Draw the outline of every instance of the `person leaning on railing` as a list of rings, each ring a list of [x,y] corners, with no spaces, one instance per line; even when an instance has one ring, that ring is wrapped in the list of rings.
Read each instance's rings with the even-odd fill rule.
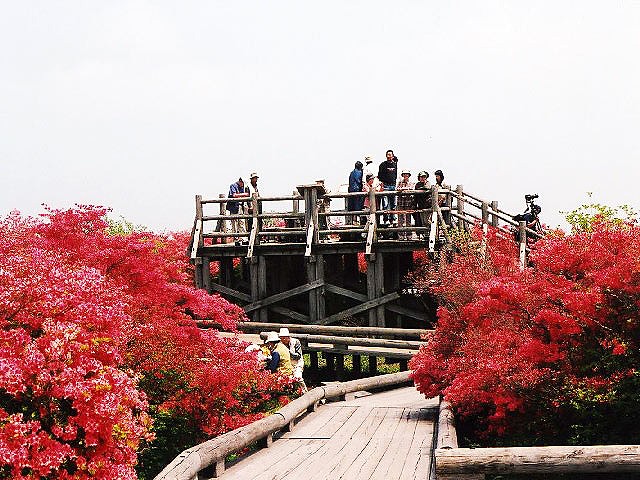
[[[237,182],[230,185],[228,196],[230,198],[246,198],[250,195],[245,191],[244,180],[240,177]],[[226,205],[226,210],[232,215],[244,214],[244,202],[232,201],[228,201]],[[232,233],[241,233],[245,232],[245,224],[243,219],[233,218],[230,218]]]

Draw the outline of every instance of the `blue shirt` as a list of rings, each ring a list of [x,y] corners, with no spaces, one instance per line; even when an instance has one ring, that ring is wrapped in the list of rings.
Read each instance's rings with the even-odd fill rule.
[[[240,193],[244,193],[244,189],[239,186],[238,181],[230,185],[228,197],[232,198],[234,194]],[[233,214],[238,214],[239,208],[239,202],[235,201],[229,201],[226,206],[226,210]]]
[[[363,171],[359,169],[354,169],[351,173],[349,177],[349,183],[348,192],[361,192],[363,184]]]

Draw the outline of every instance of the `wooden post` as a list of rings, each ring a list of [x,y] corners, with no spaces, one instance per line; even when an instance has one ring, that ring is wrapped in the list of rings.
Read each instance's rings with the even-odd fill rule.
[[[319,369],[318,360],[318,352],[316,351],[309,351],[309,360],[310,364],[309,369],[317,371]]]
[[[258,282],[259,273],[258,272],[258,257],[252,257],[249,259],[250,275],[250,284],[251,298],[252,302],[258,301],[260,298]],[[252,320],[255,322],[259,321],[260,317],[260,313],[259,309],[252,312]]]
[[[195,260],[195,279],[196,289],[200,289],[204,287],[203,274],[203,269],[202,258],[198,256]]]
[[[377,357],[375,356],[370,355],[368,358],[369,362],[369,374],[372,376],[377,374]]]
[[[463,231],[467,228],[463,218],[464,216],[464,206],[463,185],[456,185],[456,197],[457,201],[456,202],[457,212],[459,216],[458,221],[458,230]]]
[[[352,357],[352,370],[355,375],[360,376],[361,372],[361,355],[357,354],[353,354]]]
[[[342,354],[337,354],[336,357],[336,375],[338,380],[342,380],[344,377],[344,355]]]
[[[498,218],[497,214],[498,206],[498,201],[492,201],[491,204],[491,208],[493,212],[492,214],[491,221],[491,225],[494,227],[498,227]]]
[[[384,265],[382,253],[368,255],[367,262],[367,294],[368,300],[374,300],[384,295]],[[385,327],[385,313],[384,306],[379,306],[369,309],[369,326],[376,327]]]
[[[311,323],[316,323],[320,318],[318,308],[318,293],[317,289],[310,290],[308,295],[309,311],[309,318]],[[312,255],[312,256],[306,258],[307,282],[310,283],[317,280],[318,270],[316,265],[318,260],[317,257]]]
[[[266,267],[266,260],[265,256],[261,255],[257,257],[258,262],[258,266],[257,270],[258,278],[257,282],[258,292],[258,300],[260,300],[267,297]],[[267,308],[261,308],[258,310],[259,314],[258,317],[260,322],[264,322],[268,321],[268,312]]]
[[[222,201],[219,205],[219,216],[226,216],[226,203]],[[219,224],[221,232],[227,233],[228,230],[227,226],[227,222],[225,219],[221,219]],[[228,237],[223,237],[220,239],[221,243],[228,243]],[[225,198],[225,194],[219,194],[219,198]],[[235,237],[231,239],[235,242]]]
[[[489,222],[489,215],[488,210],[489,206],[487,202],[483,200],[482,205],[482,223],[484,224],[488,224]]]
[[[323,357],[325,358],[327,370],[331,372],[335,372],[335,355],[330,353],[327,353],[323,352]]]
[[[210,263],[210,259],[207,257],[202,257],[202,275],[203,287],[210,295],[211,291],[211,282]]]
[[[526,221],[519,221],[519,257],[520,269],[524,270],[526,263],[526,242],[527,244]]]
[[[292,207],[292,211],[295,215],[299,213],[299,200],[294,198]],[[296,216],[293,221],[293,225],[291,226],[299,226],[300,222],[298,217]],[[298,194],[297,190],[294,190],[292,194],[293,196],[297,196]]]

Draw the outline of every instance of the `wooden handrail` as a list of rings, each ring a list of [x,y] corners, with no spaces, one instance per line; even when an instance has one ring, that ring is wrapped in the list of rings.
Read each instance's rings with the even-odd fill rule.
[[[215,476],[219,476],[224,472],[226,456],[253,444],[272,435],[276,431],[281,430],[295,422],[299,415],[314,408],[320,400],[344,397],[347,393],[406,384],[411,382],[410,371],[396,373],[366,378],[314,388],[285,406],[273,414],[260,420],[226,433],[188,449],[179,455],[156,476],[154,480],[194,480],[202,469],[215,465]]]
[[[369,338],[349,337],[309,334],[296,333],[295,338],[308,343],[315,343],[337,345],[375,347],[391,348],[416,350],[425,343],[421,341],[403,340],[375,339]],[[267,332],[260,332],[260,336],[263,340],[267,338]]]
[[[306,333],[311,334],[323,335],[370,337],[375,338],[396,338],[419,339],[423,336],[433,332],[433,330],[423,329],[388,328],[378,327],[357,327],[335,326],[305,325],[272,323],[266,322],[237,322],[237,328],[242,331],[258,333],[265,330],[277,330],[284,327],[288,328],[290,332]],[[198,321],[199,326],[205,325],[216,326],[212,322]]]

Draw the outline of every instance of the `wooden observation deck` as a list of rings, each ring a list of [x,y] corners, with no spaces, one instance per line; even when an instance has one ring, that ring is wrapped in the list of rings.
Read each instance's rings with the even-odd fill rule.
[[[331,193],[319,182],[300,186],[289,196],[248,198],[242,201],[239,213],[232,216],[226,209],[226,203],[240,201],[223,195],[216,199],[205,199],[196,195],[196,212],[189,255],[196,268],[196,285],[241,305],[253,321],[282,321],[288,323],[327,325],[343,322],[382,327],[424,328],[432,323],[433,312],[415,295],[404,293],[409,286],[404,279],[413,266],[415,251],[434,257],[451,245],[451,230],[468,231],[472,225],[498,226],[499,221],[520,228],[521,262],[525,262],[526,234],[537,235],[522,223],[513,222],[511,215],[499,209],[496,201],[488,202],[468,193],[459,185],[453,190],[434,187],[428,190],[384,192]],[[434,207],[421,210],[413,208],[381,211],[379,205],[382,197],[395,196],[429,197]],[[412,216],[411,225],[402,227],[381,224],[382,213]],[[346,211],[347,198],[369,196],[370,210]],[[230,232],[230,221],[248,224],[245,231]],[[218,276],[210,274],[213,261],[219,264]],[[421,214],[425,226],[415,226],[415,218]]]

